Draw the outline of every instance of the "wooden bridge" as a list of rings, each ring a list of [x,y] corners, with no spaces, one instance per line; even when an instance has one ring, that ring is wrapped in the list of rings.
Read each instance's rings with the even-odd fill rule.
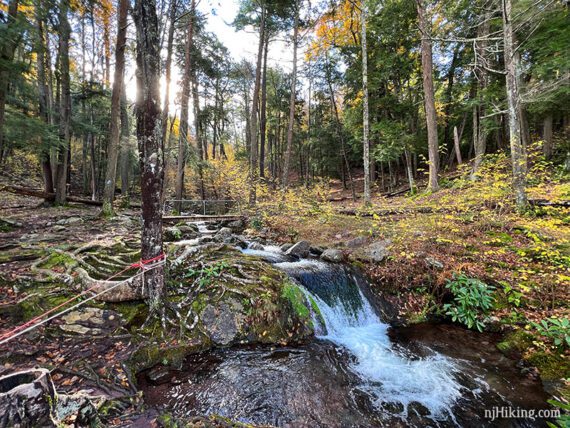
[[[163,221],[168,222],[187,221],[216,222],[228,220],[230,221],[237,220],[242,218],[241,207],[238,201],[234,200],[167,200],[164,204],[164,213],[170,213],[170,215],[163,216]]]
[[[226,215],[183,215],[163,216],[162,218],[164,222],[192,221],[203,222],[208,222],[231,221],[238,220],[243,218],[243,215],[236,215],[228,214]]]

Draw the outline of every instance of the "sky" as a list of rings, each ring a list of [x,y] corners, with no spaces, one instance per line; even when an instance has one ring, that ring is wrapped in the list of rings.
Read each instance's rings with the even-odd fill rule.
[[[198,0],[197,6],[200,11],[205,14],[207,19],[206,30],[215,34],[218,38],[228,49],[231,55],[235,60],[246,59],[255,64],[259,40],[258,34],[252,27],[238,32],[231,24],[239,11],[239,0]],[[268,60],[269,66],[278,66],[287,71],[292,71],[292,47],[282,40],[274,40],[270,45]],[[180,77],[180,70],[173,64],[171,84],[170,109],[171,114],[175,114],[179,107],[176,95],[179,91]],[[136,82],[134,78],[134,63],[127,72],[127,80],[126,84],[127,96],[131,101],[136,99]],[[164,76],[161,81],[161,89],[163,98],[166,86]]]

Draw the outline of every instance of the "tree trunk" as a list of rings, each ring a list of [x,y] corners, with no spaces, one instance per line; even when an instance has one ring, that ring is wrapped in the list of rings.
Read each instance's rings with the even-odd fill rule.
[[[171,87],[171,79],[172,59],[174,40],[174,33],[176,21],[177,4],[177,0],[171,0],[170,4],[169,17],[170,22],[167,40],[167,54],[165,64],[165,81],[166,85],[164,102],[162,116],[162,124],[163,128],[162,133],[162,137],[163,141],[167,142],[167,137],[169,118],[170,91]]]
[[[188,21],[187,26],[187,34],[184,53],[184,64],[182,78],[181,99],[180,103],[181,107],[179,131],[178,151],[177,170],[175,186],[175,193],[177,201],[175,205],[176,211],[180,213],[182,209],[182,199],[184,195],[184,180],[186,160],[186,149],[188,142],[188,132],[189,126],[188,122],[191,75],[192,70],[191,57],[191,52],[193,44],[193,40],[194,6],[194,2],[192,2],[191,10],[187,17]]]
[[[127,103],[125,87],[123,87],[121,105],[121,138],[120,161],[121,165],[120,169],[121,173],[121,195],[125,201],[125,205],[128,205],[129,199],[129,178],[130,156],[130,147],[129,143],[130,131],[129,119],[127,109]]]
[[[269,44],[269,37],[266,36],[264,52],[262,85],[261,102],[260,125],[260,157],[259,161],[260,169],[259,173],[260,177],[265,177],[265,150],[266,140],[267,118],[267,60]]]
[[[543,153],[546,159],[550,159],[553,154],[553,117],[550,112],[543,120]]]
[[[346,146],[343,133],[342,125],[340,121],[340,117],[337,106],[334,92],[331,80],[330,71],[330,64],[328,61],[328,54],[327,56],[326,72],[325,74],[329,91],[335,122],[335,129],[341,143],[341,155],[345,165],[346,171],[346,175],[350,183],[351,191],[353,200],[356,201],[357,198],[353,179],[346,151]],[[343,186],[346,190],[346,178],[344,172],[343,172]],[[344,167],[340,170],[344,171]]]
[[[289,119],[287,137],[287,142],[283,172],[282,183],[284,190],[288,187],[290,167],[291,155],[294,133],[296,91],[297,69],[297,62],[298,40],[300,7],[299,0],[295,1],[295,15],[293,41],[293,67],[292,74],[291,91],[289,109]]]
[[[7,95],[10,79],[10,72],[9,67],[14,58],[15,50],[19,40],[14,33],[14,28],[17,24],[16,22],[19,3],[19,0],[11,0],[8,6],[8,14],[7,27],[5,32],[8,36],[0,45],[0,165],[2,162],[5,149],[4,133],[5,109]]]
[[[37,62],[39,105],[39,116],[48,127],[50,124],[50,110],[48,89],[46,81],[46,48],[45,43],[46,37],[44,29],[44,11],[41,2],[37,2],[35,6],[35,11],[37,31]],[[45,193],[53,193],[54,190],[51,164],[50,159],[50,146],[49,141],[42,140],[42,145],[39,156],[42,169],[42,174],[44,185],[44,189]]]
[[[483,120],[486,113],[486,107],[484,103],[484,92],[488,85],[489,81],[488,73],[485,67],[488,66],[487,62],[489,56],[487,50],[488,43],[486,39],[490,32],[491,12],[487,11],[484,15],[484,20],[479,26],[477,33],[479,40],[475,45],[476,67],[474,74],[477,81],[477,87],[478,103],[474,108],[475,117],[474,118],[474,124],[477,128],[474,132],[474,143],[473,147],[475,156],[472,168],[471,179],[474,179],[481,163],[486,152],[487,136]],[[477,61],[482,62],[481,66],[477,67]]]
[[[56,193],[55,201],[57,205],[62,205],[66,203],[67,183],[68,157],[68,147],[70,143],[71,131],[71,104],[70,81],[69,43],[71,31],[67,14],[68,14],[69,4],[67,0],[61,0],[59,4],[59,45],[58,49],[61,93],[60,97],[59,120],[59,137],[61,142],[61,146],[58,150],[57,168]]]
[[[206,196],[203,175],[203,162],[205,158],[205,153],[203,148],[200,118],[199,90],[196,65],[191,70],[193,106],[194,119],[195,137],[198,153],[198,163],[197,165],[199,177],[199,189],[202,200],[204,200]]]
[[[117,170],[117,163],[119,154],[120,138],[121,95],[123,87],[124,72],[125,66],[125,53],[127,29],[127,20],[129,4],[129,0],[119,0],[118,16],[117,21],[117,35],[115,57],[115,65],[114,78],[111,101],[111,112],[110,137],[107,155],[107,165],[103,196],[103,203],[102,214],[106,216],[110,216],[114,215],[113,203],[114,201]]]
[[[159,32],[155,0],[135,0],[133,15],[136,27],[137,52],[136,56],[137,68],[137,135],[141,176],[141,190],[143,226],[141,244],[141,256],[144,261],[163,256],[162,223],[162,213],[161,204],[164,175],[164,157],[160,104],[160,65]],[[163,266],[158,266],[145,272],[144,277],[144,289],[149,298],[150,313],[155,315],[162,310],[165,295]]]
[[[363,82],[362,86],[363,94],[363,154],[364,176],[364,203],[369,204],[371,200],[370,171],[370,153],[369,130],[369,110],[368,87],[367,42],[367,7],[364,0],[361,7],[361,38],[362,60],[362,72]]]
[[[508,106],[509,134],[512,161],[513,177],[513,188],[515,195],[516,206],[520,209],[524,209],[528,204],[526,192],[526,179],[525,168],[526,162],[522,145],[521,136],[520,110],[519,105],[520,101],[517,74],[518,66],[517,68],[514,41],[513,26],[511,21],[512,5],[511,0],[502,0],[503,33],[504,39],[504,55],[506,75],[506,85]]]
[[[267,12],[264,3],[261,10],[260,31],[256,68],[254,89],[252,101],[249,138],[250,154],[250,163],[249,167],[250,179],[249,204],[251,206],[255,205],[257,196],[257,191],[256,191],[258,175],[258,127],[257,122],[261,75],[263,51],[265,37],[266,15]]]
[[[429,169],[429,182],[428,189],[433,192],[438,190],[439,186],[438,182],[439,156],[436,111],[435,106],[433,77],[432,72],[433,68],[432,49],[432,45],[429,33],[429,23],[426,15],[425,0],[416,0],[421,36],[421,50],[422,64],[423,84],[425,108],[428,137]]]

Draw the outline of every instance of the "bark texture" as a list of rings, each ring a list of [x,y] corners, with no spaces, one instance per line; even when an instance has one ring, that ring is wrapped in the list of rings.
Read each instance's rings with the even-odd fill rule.
[[[295,112],[296,92],[297,70],[298,33],[299,29],[299,1],[295,1],[295,15],[293,41],[293,64],[289,112],[289,119],[287,137],[287,143],[285,155],[282,182],[283,187],[287,189],[289,182],[289,178],[291,155],[294,133]]]
[[[365,2],[363,2],[361,12],[361,37],[362,59],[362,70],[363,82],[362,86],[363,90],[363,154],[364,176],[364,203],[366,204],[370,203],[371,199],[370,170],[370,153],[369,130],[369,112],[368,79],[367,43],[367,8]]]
[[[123,84],[125,64],[125,53],[127,29],[127,20],[129,0],[119,0],[118,18],[117,25],[118,26],[115,56],[115,65],[114,78],[111,101],[111,110],[110,139],[108,147],[108,156],[106,174],[103,195],[103,207],[102,211],[103,215],[110,216],[114,214],[113,204],[114,200],[118,158],[119,154],[120,138],[121,130],[120,126],[121,114],[121,95],[123,88]]]
[[[522,144],[520,114],[520,103],[517,73],[518,67],[516,63],[517,58],[514,45],[514,33],[512,21],[512,4],[511,0],[502,0],[503,29],[505,66],[506,76],[506,84],[508,107],[509,136],[511,152],[513,175],[513,188],[515,195],[516,206],[520,209],[524,209],[528,204],[526,192],[526,161]]]
[[[159,84],[160,71],[159,30],[155,0],[137,0],[134,6],[133,15],[136,27],[137,63],[137,103],[136,107],[137,125],[137,135],[141,176],[142,215],[143,221],[141,257],[146,260],[161,256],[163,252],[161,202],[162,198],[164,174],[164,150],[162,136],[162,127]],[[148,296],[151,313],[156,313],[162,308],[165,297],[163,266],[145,272],[144,278],[144,292]]]
[[[428,189],[431,191],[437,191],[439,187],[438,181],[439,161],[439,152],[435,104],[433,78],[433,72],[432,43],[430,37],[429,23],[426,9],[425,0],[416,0],[421,36],[421,49],[422,67],[424,98],[428,139],[429,169],[429,180]]]

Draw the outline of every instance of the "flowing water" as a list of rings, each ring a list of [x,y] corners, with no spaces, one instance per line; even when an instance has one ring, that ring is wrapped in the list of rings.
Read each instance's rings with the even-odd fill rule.
[[[189,415],[216,413],[247,422],[280,426],[330,426],[337,427],[360,426],[442,426],[546,426],[542,421],[514,420],[490,421],[484,417],[484,409],[494,406],[512,406],[522,408],[543,408],[546,396],[537,382],[522,378],[511,361],[502,356],[494,347],[495,336],[474,333],[450,326],[422,326],[396,330],[383,322],[365,294],[366,282],[347,268],[310,259],[293,261],[276,247],[267,247],[263,250],[242,250],[246,253],[264,258],[299,283],[307,296],[316,302],[319,311],[313,314],[318,340],[297,348],[277,348],[255,347],[214,351],[190,357],[183,371],[173,374],[176,378],[167,385],[144,385],[148,402],[165,406],[176,414]]]

